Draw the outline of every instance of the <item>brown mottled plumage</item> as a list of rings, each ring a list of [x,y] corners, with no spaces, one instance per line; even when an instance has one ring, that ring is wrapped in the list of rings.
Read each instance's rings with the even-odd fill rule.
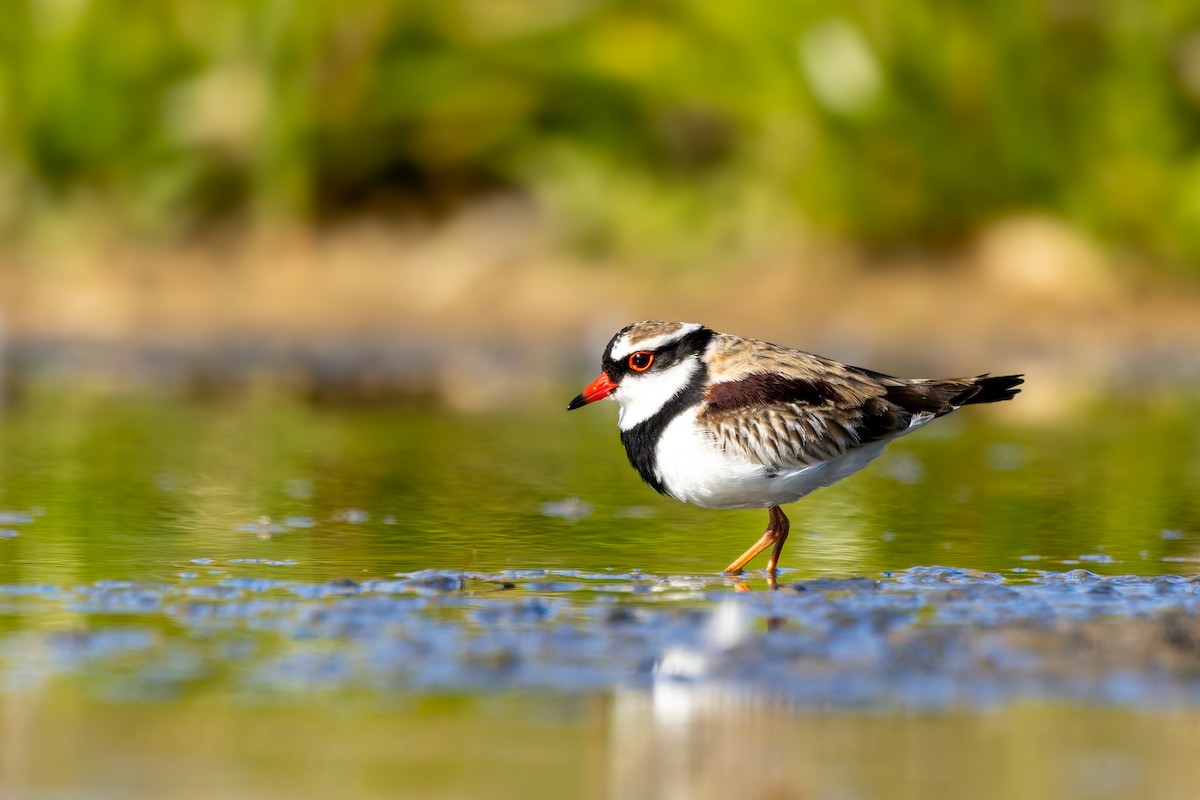
[[[767,570],[773,574],[788,531],[788,520],[778,506],[854,473],[872,460],[889,441],[965,405],[1012,399],[1023,381],[1020,375],[933,380],[899,378],[765,342],[714,332],[698,324],[650,321],[631,325],[614,335],[604,354],[602,374],[568,406],[574,408],[611,395],[623,405],[619,424],[630,461],[652,488],[679,499],[714,508],[768,507],[771,520],[762,538],[726,569],[735,573],[766,547],[775,545]]]

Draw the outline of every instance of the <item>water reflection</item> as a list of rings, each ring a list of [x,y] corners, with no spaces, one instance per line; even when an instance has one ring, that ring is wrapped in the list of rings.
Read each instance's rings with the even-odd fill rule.
[[[197,570],[173,581],[99,581],[78,586],[0,585],[6,636],[0,636],[0,687],[37,688],[63,676],[97,680],[124,696],[186,695],[195,673],[177,670],[181,658],[201,674],[226,674],[227,690],[297,702],[309,692],[538,690],[573,693],[629,687],[652,690],[666,712],[685,720],[695,695],[730,694],[802,708],[949,708],[1032,698],[1061,698],[1137,706],[1200,705],[1200,582],[1183,576],[1102,576],[1088,571],[1044,572],[1018,583],[999,574],[946,567],[916,567],[881,578],[821,578],[782,584],[775,591],[743,592],[724,578],[605,573],[524,571],[484,574],[428,570],[386,578],[312,583],[286,577],[293,565],[253,563],[261,577],[230,577],[224,570]],[[239,643],[254,642],[255,657],[234,663],[199,642],[223,642],[231,633]]]
[[[421,569],[638,569],[663,574],[705,574],[719,569],[762,525],[756,512],[714,512],[655,497],[628,471],[607,418],[563,421],[561,413],[522,417],[464,416],[412,409],[330,409],[270,396],[201,404],[167,398],[88,396],[47,391],[0,417],[0,512],[7,513],[0,581],[70,583],[93,579],[170,575],[192,558],[290,560],[307,579],[372,576]],[[1110,397],[1103,408],[1078,410],[1069,425],[990,427],[1006,420],[979,415],[942,436],[905,439],[866,472],[791,506],[792,534],[783,565],[785,578],[893,570],[927,562],[1006,572],[1030,567],[1059,568],[1078,562],[1100,572],[1173,573],[1200,553],[1200,428],[1195,400],[1184,398],[1123,412]]]
[[[656,693],[621,691],[612,698],[607,742],[609,773],[608,798],[828,797],[871,798],[972,797],[984,800],[1019,797],[1088,798],[1189,797],[1200,772],[1187,744],[1200,730],[1200,716],[1191,710],[1149,714],[1100,708],[1028,705],[978,712],[874,714],[802,712],[728,692],[697,690],[685,725],[662,706]]]
[[[152,763],[172,730],[207,730],[207,743],[234,740],[261,718],[267,735],[295,743],[292,757],[252,744],[243,757],[274,757],[288,775],[310,775],[295,753],[318,752],[334,715],[347,762],[375,770],[415,751],[434,728],[443,748],[425,754],[447,774],[476,775],[457,795],[496,791],[486,772],[446,760],[464,741],[546,771],[519,790],[628,797],[811,793],[820,796],[905,796],[1020,794],[1034,786],[1021,771],[1039,771],[1058,796],[1178,795],[1197,769],[1170,736],[1196,735],[1200,694],[1195,565],[1200,560],[1200,404],[1183,395],[1148,407],[1113,397],[1048,426],[972,419],[937,436],[903,440],[868,471],[789,508],[794,524],[781,575],[727,578],[716,573],[762,524],[757,512],[712,512],[653,497],[625,465],[609,419],[563,420],[564,415],[460,416],[430,410],[322,408],[271,395],[200,404],[166,397],[118,397],[42,390],[0,417],[0,791],[17,796],[52,787],[65,762],[100,772],[136,752]],[[171,754],[197,784],[229,791],[228,775],[205,775],[199,757],[241,758],[203,743]],[[947,767],[939,756],[964,742],[1006,754],[1004,771],[992,761]],[[294,797],[318,796],[315,779],[295,782]],[[138,741],[112,736],[132,718]],[[1087,776],[1112,771],[1099,788]]]

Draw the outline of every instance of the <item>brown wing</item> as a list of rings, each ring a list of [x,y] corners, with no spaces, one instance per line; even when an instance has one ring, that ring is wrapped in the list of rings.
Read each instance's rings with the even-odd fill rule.
[[[870,379],[856,379],[852,373],[840,377],[824,376],[796,377],[772,373],[755,373],[738,380],[714,384],[708,391],[700,413],[701,419],[711,426],[720,445],[727,450],[741,453],[749,459],[773,468],[796,468],[835,458],[865,444],[896,435],[908,428],[914,414],[887,400],[885,387]]]
[[[714,383],[708,388],[699,418],[711,426],[721,446],[772,468],[797,468],[835,458],[864,445],[894,437],[907,430],[916,415],[940,416],[968,403],[1010,399],[1018,390],[1012,388],[1022,382],[1020,376],[988,377],[943,380],[903,379],[851,366],[803,352],[731,337],[710,359]]]

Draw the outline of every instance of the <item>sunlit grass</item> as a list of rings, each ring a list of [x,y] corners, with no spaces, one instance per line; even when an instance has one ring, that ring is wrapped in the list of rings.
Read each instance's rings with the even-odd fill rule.
[[[541,201],[565,240],[585,250],[645,255],[678,263],[811,225],[871,245],[952,243],[999,216],[1036,211],[1060,215],[1108,241],[1143,250],[1161,264],[1194,263],[1200,255],[1194,126],[1200,107],[1200,61],[1194,4],[1007,4],[846,6],[790,2],[746,6],[679,0],[662,3],[527,2],[496,10],[491,3],[357,0],[336,5],[166,0],[130,11],[124,3],[15,1],[6,7],[0,51],[0,221],[18,239],[37,238],[62,217],[101,217],[141,234],[158,236],[267,219],[302,223],[365,213],[441,209],[497,189],[516,190]]]

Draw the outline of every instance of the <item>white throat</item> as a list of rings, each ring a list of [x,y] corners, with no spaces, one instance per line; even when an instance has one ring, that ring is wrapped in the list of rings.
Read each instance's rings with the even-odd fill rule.
[[[686,388],[701,366],[695,358],[689,358],[663,371],[642,375],[629,375],[622,379],[618,389],[612,395],[621,405],[618,423],[620,430],[627,431],[654,415]]]

